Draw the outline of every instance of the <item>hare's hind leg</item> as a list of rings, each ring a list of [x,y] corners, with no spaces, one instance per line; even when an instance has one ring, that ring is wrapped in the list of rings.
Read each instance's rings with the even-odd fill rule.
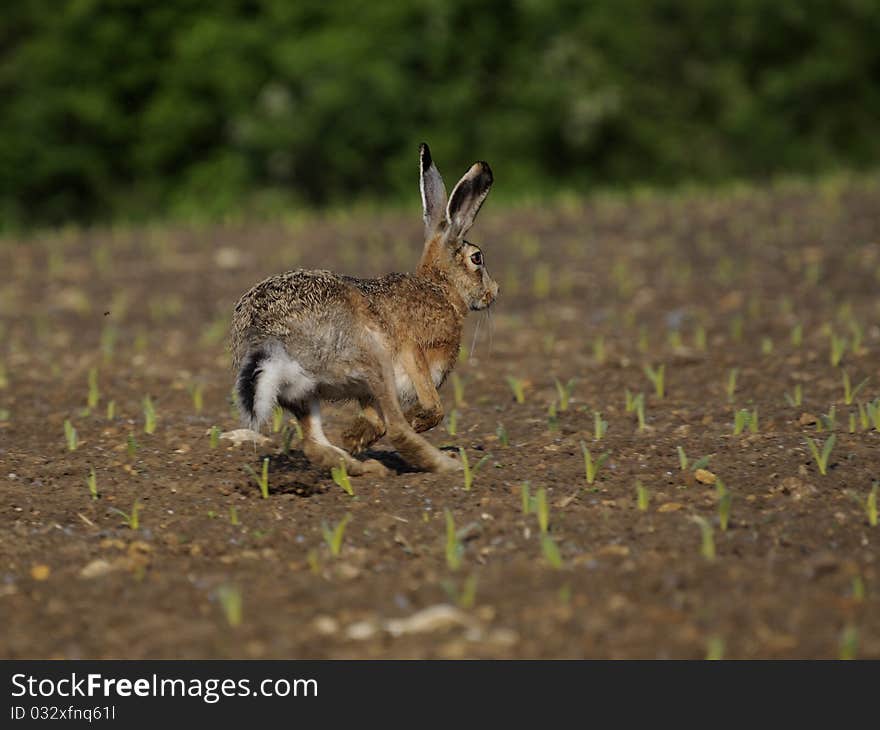
[[[330,443],[323,431],[320,410],[320,404],[317,398],[312,398],[308,405],[308,411],[301,411],[302,415],[298,416],[303,430],[303,450],[308,460],[317,466],[329,469],[338,466],[343,461],[349,474],[354,475],[369,474],[379,476],[388,475],[388,470],[379,462],[372,459],[363,462],[353,458],[350,454]]]

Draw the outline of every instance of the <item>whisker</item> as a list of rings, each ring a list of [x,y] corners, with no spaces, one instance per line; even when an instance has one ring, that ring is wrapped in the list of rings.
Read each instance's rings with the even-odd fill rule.
[[[470,361],[474,354],[481,318],[478,318],[475,324],[474,333],[472,341],[472,346],[468,356],[468,360]]]

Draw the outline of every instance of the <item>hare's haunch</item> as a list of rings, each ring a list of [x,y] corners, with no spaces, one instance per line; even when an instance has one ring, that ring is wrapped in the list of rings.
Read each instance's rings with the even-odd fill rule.
[[[420,145],[420,182],[425,224],[425,245],[416,272],[363,280],[324,271],[290,271],[262,281],[242,296],[234,310],[231,337],[238,403],[247,427],[257,431],[269,419],[276,404],[293,413],[303,426],[304,452],[311,462],[328,469],[344,461],[350,474],[384,474],[388,470],[376,460],[359,461],[351,456],[387,435],[404,459],[419,468],[435,472],[459,468],[458,461],[440,452],[417,433],[433,428],[444,416],[437,390],[454,367],[459,351],[463,322],[468,311],[488,308],[498,295],[498,284],[488,275],[481,250],[464,239],[493,183],[492,171],[485,162],[476,162],[460,180],[449,197],[426,144]],[[346,451],[329,443],[322,428],[319,402],[357,400],[363,410],[343,434]]]

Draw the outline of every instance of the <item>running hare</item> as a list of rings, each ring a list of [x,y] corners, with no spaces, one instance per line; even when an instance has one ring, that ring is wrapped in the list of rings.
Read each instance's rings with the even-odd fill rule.
[[[350,474],[384,474],[388,471],[377,460],[360,461],[328,441],[321,426],[320,401],[359,401],[362,411],[344,434],[343,443],[350,452],[359,453],[386,434],[404,459],[416,467],[433,472],[460,468],[459,462],[435,448],[418,434],[438,424],[444,416],[438,390],[457,360],[464,319],[468,311],[489,308],[500,289],[486,271],[481,250],[464,239],[493,183],[493,176],[487,163],[477,161],[455,186],[448,200],[444,184],[425,143],[420,146],[420,182],[426,242],[415,274],[392,273],[377,279],[357,279],[325,271],[292,271],[263,280],[244,295],[235,306],[231,336],[238,402],[246,425],[257,431],[278,404],[295,415],[302,425],[305,455],[315,464],[328,469],[344,461]]]

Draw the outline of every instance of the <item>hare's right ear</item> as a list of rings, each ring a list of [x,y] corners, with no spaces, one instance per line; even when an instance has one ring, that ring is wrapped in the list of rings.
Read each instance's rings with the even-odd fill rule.
[[[419,148],[420,158],[420,188],[423,206],[423,217],[425,225],[425,234],[427,239],[431,234],[445,218],[447,202],[447,196],[445,186],[441,176],[436,166],[433,162],[429,148],[426,143],[422,143]]]

